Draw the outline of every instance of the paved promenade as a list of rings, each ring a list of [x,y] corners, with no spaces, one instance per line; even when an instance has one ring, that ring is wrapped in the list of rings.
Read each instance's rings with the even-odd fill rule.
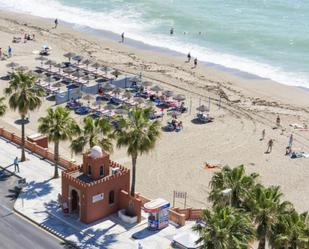
[[[58,194],[61,190],[61,179],[52,179],[54,168],[49,162],[31,153],[26,152],[27,161],[19,164],[20,170],[19,176],[26,178],[27,185],[19,196],[14,206],[15,210],[26,216],[38,224],[62,238],[72,242],[82,248],[92,249],[103,248],[120,249],[118,248],[136,249],[139,241],[142,244],[144,249],[168,248],[171,242],[173,236],[177,233],[190,229],[192,222],[182,228],[178,228],[172,225],[158,232],[149,232],[147,228],[147,222],[145,214],[141,223],[133,227],[123,223],[116,215],[112,215],[107,218],[91,224],[87,225],[80,222],[77,216],[63,214],[57,202],[57,198]],[[16,156],[20,157],[20,150],[13,144],[1,138],[0,141],[0,165],[10,171],[14,171],[13,161]],[[140,240],[131,239],[132,235],[136,235]]]

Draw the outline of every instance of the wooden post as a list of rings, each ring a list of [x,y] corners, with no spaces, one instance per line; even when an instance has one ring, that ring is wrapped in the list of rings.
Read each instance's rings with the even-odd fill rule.
[[[173,208],[175,205],[175,191],[173,191]]]
[[[185,197],[184,206],[184,210],[186,207],[186,202],[187,196],[187,192],[185,192]]]

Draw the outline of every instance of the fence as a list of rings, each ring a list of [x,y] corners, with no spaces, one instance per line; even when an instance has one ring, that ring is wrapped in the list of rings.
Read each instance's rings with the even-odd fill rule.
[[[25,140],[25,148],[42,157],[52,162],[55,162],[54,158],[54,154],[47,149],[40,146],[35,143]],[[1,136],[10,141],[18,145],[21,145],[21,138],[14,133],[6,131],[4,128],[0,128],[0,136]],[[70,169],[72,167],[76,167],[77,165],[61,157],[59,159],[59,165],[66,169]]]

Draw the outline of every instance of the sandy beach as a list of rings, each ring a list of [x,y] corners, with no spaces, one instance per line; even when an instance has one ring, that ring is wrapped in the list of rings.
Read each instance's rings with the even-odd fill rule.
[[[60,24],[57,29],[53,29],[53,21],[22,14],[0,11],[0,46],[4,52],[10,44],[13,49],[13,58],[0,61],[0,77],[5,76],[10,69],[5,66],[13,61],[32,69],[39,65],[35,58],[42,45],[47,43],[53,48],[49,58],[59,62],[66,61],[62,54],[71,51],[118,70],[123,74],[142,74],[145,79],[160,85],[166,90],[170,90],[186,95],[186,107],[192,103],[191,110],[178,118],[183,122],[184,130],[178,133],[163,133],[154,151],[138,158],[137,191],[150,198],[162,197],[171,201],[173,190],[184,191],[188,193],[187,205],[196,208],[209,206],[207,199],[209,189],[208,185],[214,171],[205,169],[203,164],[207,162],[233,166],[244,164],[249,172],[255,171],[260,174],[260,181],[266,185],[280,185],[286,199],[292,201],[299,212],[309,210],[309,158],[292,159],[285,155],[285,150],[292,132],[294,137],[293,150],[309,153],[309,131],[298,131],[289,124],[309,124],[309,92],[297,87],[288,86],[267,80],[241,78],[226,72],[200,65],[196,68],[192,68],[192,63],[185,63],[186,58],[164,54],[159,52],[139,49],[106,38],[78,32],[67,25]],[[44,100],[42,107],[38,111],[31,113],[30,122],[26,128],[27,135],[37,133],[37,119],[45,115],[47,107],[54,106],[53,101]],[[210,99],[210,115],[215,118],[213,123],[199,125],[192,122],[197,112],[195,108],[202,104],[208,105]],[[10,110],[1,118],[0,125],[19,134],[21,128],[14,122],[20,115]],[[115,149],[111,159],[130,167],[131,161],[124,149]],[[22,36],[26,33],[35,34],[36,40],[18,44],[12,43],[13,36]],[[72,154],[68,148],[69,143],[61,143],[61,154],[70,159]],[[268,139],[274,139],[273,151],[269,154],[265,154]],[[281,119],[282,129],[273,129],[278,113]],[[0,79],[0,96],[3,96],[3,89],[8,85],[8,81]],[[266,132],[265,140],[260,141],[263,128]],[[161,125],[165,125],[169,117],[165,116]],[[80,123],[82,118],[72,113]],[[221,107],[217,106],[221,97]],[[177,206],[182,206],[182,202],[177,202]],[[75,159],[80,162],[80,155]]]

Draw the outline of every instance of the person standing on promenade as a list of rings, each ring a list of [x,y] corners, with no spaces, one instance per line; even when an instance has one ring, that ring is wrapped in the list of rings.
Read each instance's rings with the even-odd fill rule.
[[[187,62],[189,63],[191,60],[191,56],[190,51],[187,56],[187,60],[188,58]]]
[[[124,35],[124,31],[121,35],[121,42],[124,43],[124,38],[125,40]]]
[[[14,172],[19,172],[17,173],[21,172],[19,170],[19,161],[17,156],[14,160]]]
[[[273,143],[273,139],[270,139],[268,142],[268,147],[266,152],[264,153],[271,153],[272,151]]]
[[[56,29],[58,25],[58,19],[55,19],[54,24],[55,22],[55,27],[54,28]]]

